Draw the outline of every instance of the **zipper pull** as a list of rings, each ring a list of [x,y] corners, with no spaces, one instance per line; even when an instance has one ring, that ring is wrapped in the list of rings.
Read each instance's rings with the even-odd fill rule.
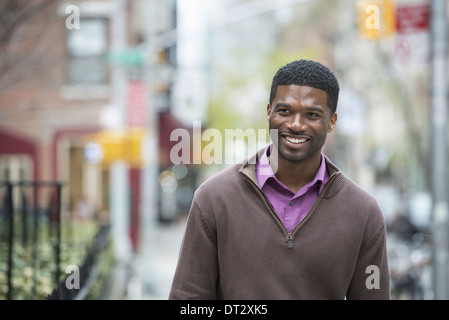
[[[288,237],[287,238],[288,242],[287,244],[289,249],[293,248],[293,239],[291,233],[288,233]]]

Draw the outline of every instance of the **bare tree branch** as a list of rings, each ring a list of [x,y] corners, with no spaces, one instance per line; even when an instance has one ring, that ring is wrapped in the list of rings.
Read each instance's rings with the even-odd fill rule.
[[[32,17],[48,7],[58,0],[42,0],[39,2],[34,1],[6,0],[2,0],[2,4],[0,8],[0,50],[11,38],[14,32],[19,26]]]

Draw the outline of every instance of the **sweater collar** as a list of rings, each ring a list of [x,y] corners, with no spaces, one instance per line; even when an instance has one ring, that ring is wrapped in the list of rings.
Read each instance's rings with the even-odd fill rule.
[[[330,177],[329,182],[331,182],[333,176],[336,176],[332,183],[332,187],[327,189],[323,196],[325,198],[329,198],[335,195],[340,190],[342,185],[340,180],[342,175],[340,170],[327,156],[323,154],[327,169]],[[265,146],[257,151],[254,155],[249,158],[243,163],[239,169],[239,172],[245,175],[254,182],[257,187],[258,183],[255,169],[257,161],[262,158],[265,152],[266,148]]]
[[[270,178],[274,179],[280,183],[277,179],[273,170],[270,164],[270,160],[269,159],[271,144],[266,147],[265,151],[262,155],[255,168],[257,181],[259,186],[263,189],[265,184]],[[322,189],[324,187],[323,183],[326,179],[327,173],[326,166],[323,153],[321,153],[320,160],[320,166],[313,180],[306,185],[312,186],[320,182],[319,193]]]

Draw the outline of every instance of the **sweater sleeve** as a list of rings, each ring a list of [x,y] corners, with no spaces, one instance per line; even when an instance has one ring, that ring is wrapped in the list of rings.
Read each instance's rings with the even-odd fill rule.
[[[349,300],[375,300],[390,300],[390,283],[386,243],[386,228],[385,223],[375,234],[364,241],[360,250],[358,262],[354,271],[353,277],[347,292],[346,298]]]
[[[197,299],[206,300],[216,299],[216,288],[218,276],[217,247],[216,235],[214,223],[207,221],[196,201],[194,199],[189,214],[187,224],[178,259],[178,263],[175,272],[169,296],[169,300],[182,300],[186,299],[191,300]]]

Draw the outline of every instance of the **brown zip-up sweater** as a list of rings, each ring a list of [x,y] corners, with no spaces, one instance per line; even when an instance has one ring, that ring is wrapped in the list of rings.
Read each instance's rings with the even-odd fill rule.
[[[227,168],[202,184],[195,193],[190,212],[170,293],[169,299],[237,299],[241,300],[308,299],[390,299],[389,275],[386,246],[386,230],[384,217],[375,199],[348,178],[326,157],[326,163],[330,178],[306,217],[292,232],[288,233],[256,182],[254,158],[242,165],[237,164]]]

